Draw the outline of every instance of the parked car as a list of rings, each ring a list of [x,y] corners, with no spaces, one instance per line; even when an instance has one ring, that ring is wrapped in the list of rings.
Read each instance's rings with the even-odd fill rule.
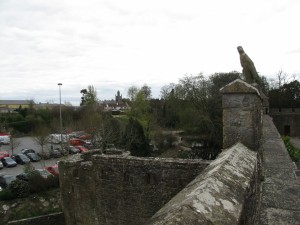
[[[75,154],[80,153],[80,150],[74,146],[69,146],[67,149],[67,150],[69,153],[70,154]]]
[[[20,180],[27,181],[29,181],[28,175],[25,173],[21,173],[17,175],[16,174],[16,178]]]
[[[40,174],[43,178],[47,178],[52,175],[51,173],[44,169],[36,169],[35,171]],[[16,174],[16,178],[20,180],[27,181],[29,181],[29,175],[26,173],[21,173],[17,175]]]
[[[30,159],[24,154],[20,153],[20,154],[13,155],[12,158],[13,159],[19,164],[25,164],[30,162]]]
[[[1,161],[5,167],[13,167],[17,166],[16,160],[15,162],[11,157],[5,157],[1,159]]]
[[[88,149],[83,146],[79,145],[78,146],[74,146],[79,149],[81,153],[88,152]]]
[[[58,165],[53,165],[55,166],[48,166],[44,168],[49,172],[54,175],[59,175]]]
[[[16,180],[16,176],[12,175],[0,175],[0,187],[3,188],[7,188],[12,181]]]
[[[21,153],[27,155],[29,153],[36,153],[35,150],[31,149],[23,149],[22,148]]]
[[[83,145],[85,143],[84,140],[82,140],[78,138],[71,138],[69,141],[70,145],[74,146]]]
[[[42,159],[50,159],[51,157],[50,153],[48,152],[44,152],[40,153],[37,153],[38,156]]]
[[[40,161],[41,158],[35,153],[29,152],[31,153],[28,153],[26,154],[28,158],[29,158],[31,162],[36,162]]]
[[[8,135],[4,135],[6,136],[0,136],[0,143],[4,145],[9,145],[10,143],[10,136]]]
[[[4,167],[2,162],[0,160],[0,169],[4,169],[2,168]]]
[[[91,141],[84,141],[86,142],[82,145],[85,147],[90,150],[93,149],[95,149],[95,147],[92,143]]]
[[[54,149],[55,150],[51,150],[50,153],[50,157],[53,158],[59,158],[63,156],[63,155],[60,150]]]
[[[44,169],[36,169],[37,173],[38,171],[40,175],[44,178],[49,178],[47,177],[52,176],[52,174],[46,170]]]
[[[9,157],[9,153],[6,151],[0,151],[0,159],[1,159],[5,157]]]

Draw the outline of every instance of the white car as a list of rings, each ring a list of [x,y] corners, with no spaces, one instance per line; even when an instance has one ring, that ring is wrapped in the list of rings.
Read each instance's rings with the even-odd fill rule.
[[[4,169],[2,168],[4,167],[2,162],[0,160],[0,169]]]
[[[0,136],[0,143],[1,143],[5,145],[9,145],[10,143],[10,136]]]

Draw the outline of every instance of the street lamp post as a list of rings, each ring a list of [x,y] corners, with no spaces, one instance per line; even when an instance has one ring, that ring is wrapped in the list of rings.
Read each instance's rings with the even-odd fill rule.
[[[62,120],[61,105],[61,89],[62,83],[58,83],[59,89],[59,96],[60,102],[59,104],[60,108],[59,106],[60,112],[60,135],[61,143],[60,141],[61,145],[61,151],[63,151],[63,146],[62,131]]]

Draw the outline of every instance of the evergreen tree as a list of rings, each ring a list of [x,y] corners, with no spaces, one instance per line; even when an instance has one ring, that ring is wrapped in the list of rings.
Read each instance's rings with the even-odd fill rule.
[[[149,156],[150,154],[150,149],[149,147],[147,138],[145,136],[143,128],[141,124],[136,119],[130,118],[128,123],[125,129],[124,139],[125,145],[126,150],[129,150],[133,156]]]

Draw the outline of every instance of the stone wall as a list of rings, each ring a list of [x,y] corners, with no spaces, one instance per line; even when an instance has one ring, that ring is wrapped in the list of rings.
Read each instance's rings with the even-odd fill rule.
[[[67,225],[95,225],[99,224],[114,225],[141,225],[147,220],[175,195],[207,167],[209,163],[208,161],[194,160],[163,159],[151,158],[143,158],[118,156],[96,155],[91,157],[91,161],[86,161],[79,158],[68,161],[64,161],[59,163],[61,189],[63,204],[63,209]]]
[[[31,218],[14,221],[8,222],[8,225],[65,225],[64,221],[64,217],[63,213],[53,213],[55,214],[50,214],[43,216],[33,217]]]
[[[281,135],[286,135],[294,137],[300,137],[300,108],[271,108],[269,114],[273,119],[273,121],[278,131]]]
[[[214,224],[233,225],[241,224],[241,221],[245,220],[243,211],[248,200],[248,196],[251,195],[252,183],[256,173],[257,153],[252,151],[239,142],[237,144],[223,151],[207,168],[161,209],[145,224],[150,225],[183,225]]]
[[[222,93],[223,121],[223,148],[227,148],[233,145],[238,142],[242,143],[249,148],[253,150],[258,150],[261,133],[263,108],[262,103],[262,99],[259,92],[256,88],[241,80],[237,79],[224,87],[220,90]]]
[[[272,120],[273,119],[266,115],[264,117],[264,122],[262,139],[263,157],[263,163],[264,179],[261,184],[261,193],[260,210],[257,224],[264,225],[282,224],[289,225],[300,224],[300,182],[295,173],[296,167],[295,163],[291,160],[279,133],[278,132]]]

